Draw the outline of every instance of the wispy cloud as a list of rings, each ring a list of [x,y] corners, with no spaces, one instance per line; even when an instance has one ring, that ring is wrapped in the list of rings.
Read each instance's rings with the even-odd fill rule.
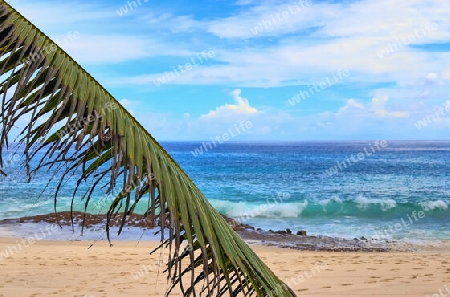
[[[51,31],[55,31],[67,25],[72,26],[77,26],[75,24],[90,21],[104,21],[109,18],[115,17],[114,12],[105,5],[78,2],[76,3],[70,2],[72,3],[40,1],[38,3],[26,1],[13,1],[12,4],[21,13],[39,27],[43,27]]]
[[[13,5],[53,39],[69,32],[80,32],[80,38],[73,42],[64,44],[63,48],[120,98],[128,98],[124,102],[151,131],[164,139],[197,139],[220,132],[238,118],[250,118],[253,126],[249,137],[297,139],[384,138],[447,137],[448,121],[435,122],[430,129],[417,130],[412,124],[445,101],[450,90],[450,59],[450,25],[447,20],[450,10],[447,0],[410,0],[312,1],[311,5],[255,34],[252,29],[293,6],[294,0],[273,1],[238,0],[232,3],[226,2],[200,0],[187,6],[150,1],[120,18],[114,10],[127,2],[122,0],[100,0],[93,4],[70,0],[56,4],[50,1],[13,0]],[[306,90],[339,69],[346,69],[351,75],[340,83],[295,106],[286,103],[287,99],[300,90]],[[216,57],[158,88],[152,81],[189,60],[206,49],[214,51]],[[427,24],[436,24],[437,28],[418,38],[417,33]],[[380,50],[388,48],[390,54],[379,57]],[[426,134],[431,128],[436,134]]]

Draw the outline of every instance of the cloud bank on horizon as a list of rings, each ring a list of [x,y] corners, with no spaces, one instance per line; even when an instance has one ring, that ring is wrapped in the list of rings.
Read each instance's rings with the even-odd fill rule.
[[[448,139],[450,100],[450,25],[447,20],[450,10],[447,0],[398,0],[321,1],[317,0],[273,1],[238,0],[233,2],[202,0],[192,3],[176,0],[169,3],[151,0],[104,0],[88,3],[71,0],[55,3],[51,1],[12,0],[10,4],[45,32],[80,63],[121,101],[158,140],[203,140],[226,131],[240,121],[251,121],[253,127],[238,137],[234,141],[258,140],[415,139]],[[76,33],[78,39],[70,39]]]

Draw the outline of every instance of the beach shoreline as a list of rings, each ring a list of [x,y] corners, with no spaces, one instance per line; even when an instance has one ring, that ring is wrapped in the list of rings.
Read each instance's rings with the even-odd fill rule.
[[[284,230],[265,230],[235,221],[234,219],[223,216],[230,226],[247,242],[255,245],[293,249],[307,251],[350,252],[385,252],[450,251],[450,240],[443,240],[439,239],[422,241],[410,241],[379,239],[360,237],[362,238],[346,238],[316,234],[298,235],[288,229]],[[29,238],[34,241],[45,240],[88,241],[106,240],[106,215],[77,212],[60,212],[13,219],[0,220],[0,237]],[[120,225],[120,213],[115,219],[111,220],[110,229],[110,235],[111,241],[159,241],[161,237],[158,226],[149,229],[147,220],[138,214],[133,214],[128,218],[120,235],[116,234]],[[167,233],[164,238],[169,238]]]
[[[279,234],[272,232],[261,230],[257,231],[249,229],[236,231],[249,245],[256,246],[305,251],[330,252],[363,252],[367,253],[376,252],[384,253],[391,252],[450,252],[450,240],[444,240],[426,241],[419,243],[414,243],[402,241],[384,241],[369,239],[351,239],[321,235],[312,235],[302,236],[291,234]],[[73,231],[71,227],[65,226],[61,229],[58,225],[31,223],[17,223],[15,224],[0,224],[0,238],[14,238],[18,241],[16,245],[19,250],[22,247],[38,241],[44,241],[81,242],[93,243],[99,241],[107,241],[106,231],[103,226],[93,226],[86,228],[82,234],[81,229],[78,225]],[[154,236],[155,229],[151,229],[143,230],[136,227],[130,228],[125,227],[122,235],[117,235],[117,228],[111,228],[110,240],[113,245],[116,242],[151,242],[155,243],[160,242],[161,237],[160,234]],[[165,233],[165,238],[168,239],[168,233]]]

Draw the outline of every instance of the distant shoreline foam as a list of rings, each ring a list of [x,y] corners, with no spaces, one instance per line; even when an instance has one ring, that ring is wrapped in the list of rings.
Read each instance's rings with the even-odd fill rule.
[[[357,251],[370,252],[410,251],[435,250],[450,250],[450,242],[434,241],[426,241],[414,244],[401,241],[377,240],[363,238],[355,238],[351,239],[333,236],[319,235],[298,236],[293,234],[279,234],[260,229],[256,230],[251,226],[235,222],[231,224],[232,219],[226,218],[230,225],[235,228],[242,238],[249,243],[285,248],[314,251],[353,252]],[[74,212],[74,227],[71,226],[70,212],[62,212],[55,215],[54,213],[0,221],[0,237],[31,238],[49,240],[90,241],[106,240],[105,225],[107,216],[86,214],[84,232],[81,234],[81,224],[84,214],[80,212]],[[161,239],[160,233],[155,235],[159,228],[148,228],[148,222],[139,215],[133,215],[125,225],[123,233],[117,237],[119,220],[114,221],[111,230],[111,241],[143,241],[147,240],[156,241]],[[164,238],[168,238],[167,232]]]

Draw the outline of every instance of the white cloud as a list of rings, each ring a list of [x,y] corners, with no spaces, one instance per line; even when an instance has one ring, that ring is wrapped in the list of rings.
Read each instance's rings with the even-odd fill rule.
[[[391,119],[404,118],[410,118],[410,112],[405,110],[396,110],[391,107],[388,108],[385,106],[389,100],[389,96],[377,94],[377,95],[373,97],[370,103],[365,104],[365,103],[355,99],[348,99],[344,106],[340,107],[337,112],[332,112],[328,111],[320,113],[318,116],[322,121],[318,123],[317,127],[326,128],[333,128],[336,124],[337,122],[344,121],[353,123],[353,125],[345,125],[345,129],[356,130],[372,128],[380,124],[384,125],[389,123]],[[326,125],[322,124],[327,121]],[[331,125],[330,123],[334,123],[335,125]]]
[[[447,53],[426,53],[406,47],[381,59],[377,56],[377,52],[400,39],[423,29],[431,22],[438,24],[438,28],[415,40],[414,45],[450,41],[450,26],[447,21],[450,8],[444,0],[366,0],[345,4],[316,2],[295,14],[257,35],[250,31],[261,22],[282,11],[288,11],[293,2],[289,0],[259,2],[242,0],[234,4],[242,5],[233,16],[199,21],[188,15],[178,15],[165,11],[148,13],[144,6],[136,18],[148,26],[137,29],[135,23],[125,22],[113,25],[114,35],[110,36],[104,32],[111,32],[111,26],[105,26],[104,19],[111,21],[120,19],[116,14],[114,5],[104,6],[85,4],[74,5],[66,4],[40,3],[36,12],[36,4],[26,1],[18,1],[15,6],[38,25],[43,27],[51,37],[72,30],[78,29],[82,38],[63,47],[81,63],[119,62],[159,55],[192,57],[194,52],[205,49],[205,42],[214,48],[216,44],[204,33],[209,32],[221,38],[232,39],[238,38],[243,39],[238,50],[227,48],[227,41],[218,43],[214,60],[221,65],[205,65],[180,77],[173,84],[232,84],[236,86],[250,86],[265,87],[315,83],[331,72],[340,69],[348,69],[352,75],[351,80],[367,82],[395,81],[401,84],[409,84],[427,73],[446,71],[450,66]],[[132,77],[119,77],[116,81],[125,84],[148,84],[157,74],[153,73]],[[204,35],[190,35],[192,43],[175,37],[168,41],[160,31],[196,32]],[[277,42],[252,43],[245,40],[265,36],[273,37]],[[96,21],[96,32],[88,37],[86,27]],[[371,14],[359,13],[370,10]],[[142,17],[146,12],[148,17]]]
[[[441,39],[450,36],[449,32],[444,30],[448,27],[446,20],[450,9],[446,4],[445,0],[402,0],[394,2],[387,0],[364,0],[347,4],[315,2],[311,5],[297,11],[292,9],[293,1],[262,2],[249,9],[243,10],[240,14],[204,23],[208,26],[208,31],[222,38],[257,38],[263,36],[279,36],[284,34],[301,33],[307,30],[315,29],[313,34],[323,37],[355,37],[369,36],[374,37],[378,36],[392,37],[393,41],[398,37],[407,36],[417,29],[421,29],[421,25],[425,26],[426,22],[436,22],[443,26],[439,31],[432,34],[432,38]],[[260,25],[262,20],[271,21],[263,31],[256,35],[250,30]],[[288,17],[278,21],[276,14],[284,11],[288,12]],[[363,11],[370,11],[370,14],[360,12]]]
[[[80,2],[74,3],[52,1],[52,2],[39,1],[38,5],[35,1],[14,1],[10,4],[29,20],[40,28],[45,28],[54,31],[59,30],[66,25],[70,25],[73,31],[74,23],[85,23],[88,21],[97,21],[104,20],[105,18],[118,17],[114,10],[105,9],[105,7]]]
[[[377,96],[373,98],[372,99],[372,109],[374,110],[375,114],[384,117],[408,117],[409,113],[405,111],[388,111],[385,109],[385,105],[388,101],[389,100],[388,96]]]
[[[371,99],[371,103],[366,105],[363,103],[355,99],[348,99],[345,105],[338,110],[337,115],[342,115],[346,117],[350,114],[352,114],[355,116],[360,116],[385,117],[409,117],[409,112],[405,111],[391,110],[387,110],[385,106],[389,99],[388,96],[377,95]]]
[[[131,60],[135,60],[141,58],[166,54],[169,55],[185,54],[185,51],[180,51],[173,47],[168,51],[167,46],[155,40],[141,36],[134,36],[112,35],[107,36],[99,35],[82,35],[80,32],[80,38],[61,44],[62,48],[72,56],[73,58],[81,63],[97,64],[106,63],[118,63]]]
[[[140,21],[149,25],[150,27],[161,30],[168,30],[175,33],[178,32],[191,32],[195,30],[201,30],[205,27],[203,23],[194,19],[190,16],[185,15],[181,15],[177,16],[167,12],[159,13],[151,12],[139,18]]]
[[[187,85],[210,84],[222,85],[231,84],[241,87],[269,87],[308,84],[313,84],[323,81],[326,76],[332,77],[332,73],[343,69],[347,70],[351,75],[341,83],[358,82],[370,83],[391,82],[396,82],[400,85],[409,85],[430,72],[442,72],[450,68],[450,61],[447,53],[439,52],[398,52],[382,59],[377,56],[377,49],[386,46],[387,41],[375,38],[344,38],[337,40],[316,44],[301,44],[294,40],[287,40],[276,45],[269,45],[256,48],[244,47],[239,52],[229,49],[218,49],[213,51],[217,54],[213,62],[221,62],[221,64],[204,65],[186,73],[170,83]],[[164,73],[148,74],[135,77],[126,77],[121,80],[124,84],[147,84]],[[450,76],[446,72],[446,77]]]
[[[362,103],[357,100],[353,99],[348,99],[346,105],[344,106],[339,109],[339,113],[343,113],[349,111],[357,109],[361,109],[360,110],[364,109],[364,107]]]
[[[234,101],[237,103],[235,104],[226,104],[218,107],[214,110],[209,111],[207,114],[201,116],[201,119],[221,118],[232,117],[238,115],[248,115],[257,114],[258,110],[251,106],[247,98],[241,97],[241,89],[235,89],[232,93]]]
[[[240,87],[268,87],[318,83],[326,76],[339,69],[347,69],[351,74],[350,81],[374,83],[385,82],[396,82],[401,85],[412,84],[428,73],[440,73],[447,71],[442,77],[449,77],[450,61],[446,52],[426,52],[405,46],[381,59],[376,53],[402,38],[422,29],[431,22],[438,24],[438,28],[415,40],[414,45],[450,41],[450,26],[446,20],[450,9],[444,0],[404,0],[393,2],[389,0],[366,0],[345,4],[317,2],[257,35],[251,33],[251,28],[278,12],[287,10],[294,4],[288,0],[279,2],[273,1],[260,2],[252,1],[241,1],[234,4],[242,5],[234,16],[199,21],[188,15],[175,15],[170,12],[152,12],[144,19],[140,13],[137,20],[147,25],[137,30],[128,23],[114,25],[118,29],[113,37],[96,33],[88,37],[84,31],[80,31],[82,38],[63,47],[81,63],[115,63],[147,57],[162,56],[185,56],[188,60],[208,46],[216,52],[213,63],[199,67],[174,80],[171,84],[194,85],[198,84],[232,85]],[[102,20],[115,12],[113,6],[97,11],[88,5],[81,5],[76,7],[78,14],[70,13],[67,19],[79,23],[99,16]],[[106,78],[101,81],[110,81],[115,85],[148,85],[165,72],[114,78]],[[70,6],[61,4],[52,8],[57,12],[66,12]],[[40,22],[49,19],[49,11],[36,14]],[[248,39],[269,37],[273,40],[254,43]],[[216,43],[207,32],[221,38],[220,42]],[[124,30],[134,32],[140,36],[121,34]],[[185,32],[189,39],[178,38],[180,32]],[[173,40],[166,40],[167,33],[174,35]],[[62,22],[64,29],[74,28]],[[372,11],[368,16],[360,11]],[[23,6],[29,10],[33,5]]]
[[[118,63],[152,56],[171,55],[194,55],[194,51],[186,50],[174,44],[171,40],[164,39],[154,33],[150,35],[148,31],[136,28],[136,23],[119,17],[115,11],[118,7],[113,4],[108,5],[79,3],[72,1],[57,3],[46,1],[39,2],[23,1],[19,0],[12,3],[13,7],[22,14],[72,56],[75,60],[83,64]],[[182,24],[185,17],[175,17],[172,23],[182,31],[186,28]],[[170,17],[170,14],[163,14],[160,21],[166,17]],[[74,34],[78,34],[79,38],[73,38]]]
[[[445,72],[439,72],[441,73],[435,72],[431,72],[422,77],[418,77],[414,82],[410,83],[410,85],[419,86],[434,86],[432,87],[443,86],[448,85],[450,81],[450,77],[447,77]]]
[[[450,27],[446,22],[449,9],[442,0],[381,1],[365,0],[349,4],[317,3],[313,1],[313,5],[273,26],[257,35],[251,32],[252,28],[276,13],[288,9],[292,1],[278,2],[265,2],[241,11],[238,15],[202,22],[209,32],[221,38],[235,39],[251,39],[267,36],[279,41],[258,43],[257,49],[250,46],[251,42],[247,42],[239,51],[221,49],[217,56],[225,65],[203,68],[197,73],[199,80],[189,75],[185,77],[184,83],[200,83],[211,84],[223,82],[241,86],[253,86],[266,87],[298,84],[310,79],[307,83],[313,83],[328,73],[341,69],[348,69],[352,76],[352,81],[375,82],[397,82],[404,85],[429,72],[442,71],[450,67],[447,53],[426,52],[405,46],[383,58],[376,55],[379,51],[416,32],[422,36],[411,43],[416,45],[422,44],[446,42],[450,40]],[[431,30],[425,26],[435,22],[439,28]],[[371,11],[370,15],[359,13],[362,11]],[[311,30],[313,24],[315,29]]]

